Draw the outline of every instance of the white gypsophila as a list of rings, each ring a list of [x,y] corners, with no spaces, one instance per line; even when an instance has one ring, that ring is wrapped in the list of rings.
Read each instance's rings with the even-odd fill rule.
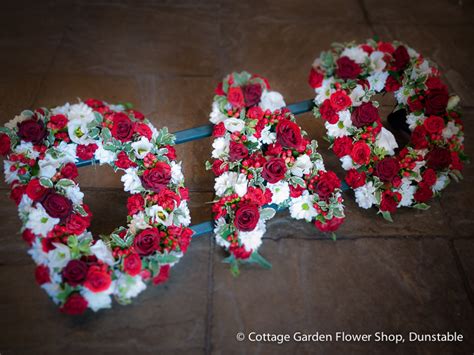
[[[70,138],[72,142],[82,145],[86,145],[95,142],[89,135],[89,131],[88,126],[89,122],[81,120],[72,120],[67,123],[68,133]]]
[[[402,86],[396,91],[394,93],[396,99],[399,104],[403,104],[406,105],[409,97],[413,95],[414,94],[414,90],[412,89],[410,89],[404,86]]]
[[[133,193],[137,193],[143,190],[142,184],[140,178],[137,174],[137,168],[129,168],[125,170],[125,174],[121,177],[121,180],[124,184],[124,191]]]
[[[384,55],[384,53],[380,51],[375,51],[370,54],[369,59],[370,57],[370,67],[372,71],[377,72],[381,72],[385,69],[386,65],[386,63],[383,59]]]
[[[171,161],[170,165],[171,169],[171,182],[178,185],[182,183],[184,180],[184,176],[182,172],[181,162],[177,163],[175,161]]]
[[[224,238],[221,236],[220,232],[224,227],[226,224],[225,218],[221,217],[215,221],[215,226],[213,231],[215,235],[216,244],[227,249],[228,248],[230,247],[230,243]]]
[[[12,162],[8,160],[5,160],[4,163],[4,170],[5,182],[8,184],[10,184],[16,180],[18,180],[18,169],[15,169],[13,172],[11,169],[12,166],[16,166],[16,163]]]
[[[71,257],[70,250],[68,246],[61,243],[53,243],[54,247],[56,248],[48,252],[48,263],[49,267],[53,269],[56,268],[61,269],[65,267],[71,259]]]
[[[361,64],[365,62],[365,61],[368,57],[368,53],[363,50],[362,48],[358,47],[353,47],[349,48],[345,48],[341,54],[340,55],[341,57],[346,56],[351,59],[358,64]]]
[[[383,127],[379,133],[376,138],[375,145],[380,148],[384,148],[388,155],[393,155],[395,154],[394,149],[398,148],[398,145],[394,136],[391,132]]]
[[[270,126],[266,126],[261,132],[261,142],[264,144],[273,144],[276,140],[276,134],[275,132],[271,132],[271,128]]]
[[[41,204],[37,204],[35,208],[31,209],[25,227],[31,230],[34,234],[39,235],[46,237],[47,235],[60,221],[58,218],[54,218],[48,215],[46,211]]]
[[[350,98],[352,103],[351,105],[354,107],[360,106],[362,103],[368,101],[368,99],[366,96],[366,92],[363,87],[359,84],[358,83],[354,89],[353,89],[349,95]]]
[[[91,122],[95,118],[93,110],[87,105],[85,103],[81,102],[80,103],[71,105],[68,114],[67,114],[70,121],[82,121],[87,123]]]
[[[59,114],[67,116],[71,105],[68,103],[65,104],[61,106],[58,106],[52,109],[51,111],[53,115],[59,115]]]
[[[449,182],[449,179],[447,175],[443,174],[438,177],[436,182],[435,183],[432,187],[433,192],[438,192],[442,190],[446,187]]]
[[[317,106],[320,106],[325,100],[330,98],[330,97],[336,90],[332,88],[332,83],[334,82],[334,78],[332,77],[328,79],[324,79],[321,86],[320,87],[315,89],[316,96],[314,100]]]
[[[360,207],[366,209],[370,208],[374,204],[377,202],[375,195],[376,190],[374,186],[372,180],[364,185],[355,189],[354,189],[356,201],[359,206]]]
[[[244,120],[237,118],[231,117],[224,120],[224,125],[227,130],[233,133],[236,132],[240,132],[244,129],[245,125],[245,124]]]
[[[296,176],[301,177],[305,174],[309,173],[313,165],[313,164],[309,156],[305,154],[303,154],[298,157],[293,165],[290,169],[291,173]]]
[[[150,227],[145,218],[145,214],[141,211],[132,216],[132,218],[128,226],[132,234],[136,234],[140,230],[144,230]]]
[[[52,299],[55,304],[58,304],[59,302],[58,296],[61,291],[59,284],[50,282],[46,283],[45,283],[40,286]]]
[[[293,199],[291,199],[289,208],[290,210],[291,217],[299,220],[304,218],[307,222],[311,222],[313,218],[317,216],[317,212],[313,205],[313,195],[308,194],[308,191],[304,191],[300,197]]]
[[[21,114],[14,117],[14,118],[5,124],[5,128],[6,127],[12,130],[18,129],[17,128],[19,123],[20,123],[32,117],[28,116],[25,115]]]
[[[406,116],[406,122],[408,125],[409,129],[413,131],[416,127],[417,125],[422,124],[426,118],[423,114],[418,114],[418,115],[414,113],[411,113]]]
[[[226,172],[219,176],[215,180],[215,184],[214,188],[217,196],[221,197],[229,188],[233,188],[236,193],[241,197],[245,195],[247,191],[248,182],[247,177],[243,174],[238,174],[235,172]]]
[[[380,92],[384,89],[385,85],[385,83],[389,75],[387,71],[383,71],[379,72],[376,72],[368,77],[367,79],[369,83],[371,89],[375,91],[376,92]]]
[[[340,158],[342,168],[347,171],[348,170],[352,169],[354,166],[354,164],[351,156],[350,155],[346,155]]]
[[[132,276],[125,274],[121,273],[117,273],[118,277],[116,281],[116,289],[115,293],[117,293],[121,298],[130,299],[135,297],[139,294],[146,289],[146,285],[143,281],[142,277],[140,275]]]
[[[152,150],[154,146],[146,137],[142,136],[139,141],[133,142],[131,145],[134,151],[135,156],[140,159],[144,159],[147,154]]]
[[[414,196],[414,194],[416,190],[416,186],[412,185],[410,180],[406,178],[403,178],[400,187],[398,191],[401,195],[402,197],[398,205],[398,207],[404,207],[411,206],[413,202]]]
[[[97,240],[94,245],[90,247],[90,250],[98,259],[111,266],[115,264],[115,260],[111,252],[110,248],[106,246],[106,244],[101,240]]]
[[[113,163],[112,162],[114,161],[116,157],[116,153],[106,149],[105,150],[103,144],[99,144],[97,149],[95,152],[95,158],[99,161],[100,165]]]
[[[240,230],[238,237],[243,245],[247,252],[253,251],[257,251],[262,243],[262,238],[266,231],[265,219],[260,219],[256,226],[254,230],[245,232]]]
[[[108,290],[101,292],[92,292],[86,288],[82,288],[80,292],[83,297],[85,298],[88,303],[88,307],[92,309],[95,313],[96,312],[101,309],[105,309],[111,307],[112,300],[110,295],[113,291],[114,285],[115,283],[113,282]]]
[[[210,114],[210,122],[214,124],[217,124],[224,121],[226,118],[227,120],[227,116],[221,112],[219,108],[219,104],[217,102],[213,102],[212,106],[212,110]]]
[[[289,184],[285,181],[279,181],[279,182],[272,184],[268,183],[267,188],[269,188],[272,193],[272,203],[279,204],[283,203],[284,202],[290,197],[290,193]]]
[[[146,214],[152,219],[152,222],[159,223],[167,227],[173,225],[173,213],[170,213],[165,210],[162,206],[156,205],[151,206],[145,209]]]
[[[454,136],[458,134],[460,130],[459,128],[454,122],[450,121],[443,130],[442,133],[443,138],[447,140]]]
[[[286,104],[284,100],[282,95],[278,92],[274,91],[270,91],[264,90],[262,94],[261,99],[259,106],[265,111],[266,110],[274,111],[282,108],[286,106]]]
[[[80,189],[78,185],[70,185],[72,186],[65,187],[64,189],[66,196],[74,203],[72,204],[78,205],[82,204],[83,200],[84,194]]]
[[[21,141],[22,142],[13,149],[15,153],[24,155],[30,158],[31,159],[36,159],[39,157],[40,153],[37,151],[33,149],[33,145],[31,142],[27,142]]]
[[[327,134],[332,137],[336,138],[345,136],[349,135],[348,129],[353,128],[351,117],[351,113],[347,110],[343,110],[338,113],[339,121],[334,124],[330,124],[329,122],[325,122],[325,126],[327,130]]]
[[[177,209],[173,212],[174,214],[177,218],[178,224],[180,224],[184,226],[188,226],[191,222],[191,220],[189,208],[187,204],[187,201],[184,200],[183,199]]]
[[[48,253],[47,253],[43,250],[43,246],[41,242],[40,238],[35,238],[32,244],[30,249],[28,250],[28,254],[32,257],[33,261],[38,265],[47,265],[48,263]]]
[[[34,208],[33,207],[33,200],[25,193],[22,197],[18,206],[18,212],[21,219],[23,220],[23,216],[27,216]]]
[[[449,97],[447,106],[447,110],[451,110],[455,108],[459,103],[460,101],[460,97],[458,95],[454,95]]]
[[[212,144],[213,149],[212,153],[212,157],[216,159],[222,158],[224,156],[228,155],[229,151],[229,138],[227,135],[224,137],[220,137],[216,138]]]

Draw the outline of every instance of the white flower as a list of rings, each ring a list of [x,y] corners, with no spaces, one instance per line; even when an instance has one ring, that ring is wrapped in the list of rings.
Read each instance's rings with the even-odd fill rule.
[[[321,170],[325,170],[325,168],[324,161],[321,159],[316,159],[313,164],[314,169],[318,171]]]
[[[273,144],[276,140],[276,134],[275,132],[271,132],[270,127],[271,126],[266,126],[261,132],[261,142],[264,144]]]
[[[61,291],[59,284],[55,283],[48,282],[41,285],[41,288],[43,288],[47,294],[51,297],[56,304],[58,304],[59,300],[57,298],[58,295]]]
[[[95,313],[96,312],[101,309],[110,308],[111,306],[111,299],[110,294],[113,292],[115,285],[114,281],[109,288],[109,289],[102,292],[93,292],[86,288],[82,288],[80,292],[82,296],[86,299],[88,303],[88,307],[92,309]]]
[[[116,281],[116,291],[121,298],[130,299],[135,297],[144,290],[146,289],[146,285],[143,281],[142,277],[140,275],[132,276],[126,274],[120,273]]]
[[[393,155],[395,154],[394,149],[399,147],[394,136],[391,132],[383,127],[379,133],[376,138],[376,143],[375,141],[376,146],[380,148],[384,148],[389,155]]]
[[[447,108],[448,110],[452,110],[453,109],[459,104],[460,100],[459,96],[455,95],[451,96],[450,96],[448,101]]]
[[[108,164],[112,163],[115,159],[117,155],[113,152],[109,150],[104,149],[103,145],[101,144],[100,144],[95,152],[95,157],[99,162],[101,165],[104,164]]]
[[[95,117],[92,109],[88,106],[82,102],[77,104],[71,105],[68,113],[68,117],[70,121],[80,121],[88,123],[92,121]]]
[[[173,160],[170,164],[171,168],[171,182],[178,185],[182,183],[184,180],[184,176],[182,172],[181,163],[182,162],[177,163],[174,161]]]
[[[438,192],[442,190],[447,186],[449,182],[449,178],[445,175],[444,174],[439,176],[436,182],[433,186],[432,189],[434,192]]]
[[[261,101],[259,105],[264,111],[268,109],[269,110],[273,112],[274,111],[278,109],[280,109],[286,106],[286,104],[281,94],[277,92],[264,90],[261,97]]]
[[[341,54],[340,56],[346,56],[354,61],[358,64],[361,64],[365,62],[365,61],[368,57],[368,53],[363,50],[362,48],[358,47],[353,47],[351,48],[345,48]]]
[[[407,51],[408,53],[411,58],[417,58],[419,57],[419,53],[412,48],[407,46],[406,45]]]
[[[406,116],[406,122],[408,125],[410,130],[414,130],[418,124],[422,124],[426,118],[423,114],[415,115],[417,114],[411,113]]]
[[[396,99],[399,104],[403,104],[406,105],[409,97],[413,95],[415,90],[402,86],[394,93]]]
[[[78,185],[73,185],[65,188],[64,189],[66,195],[73,203],[77,205],[82,204],[84,195],[84,193],[80,191],[80,189]]]
[[[135,156],[140,159],[144,159],[147,154],[151,151],[154,145],[149,141],[147,137],[142,136],[139,141],[133,142],[131,145],[134,151]]]
[[[232,117],[224,120],[224,125],[227,130],[233,133],[236,132],[240,132],[244,129],[245,125],[245,123],[243,120],[236,118]]]
[[[133,193],[137,193],[143,190],[142,184],[140,178],[136,173],[137,172],[137,168],[129,168],[125,170],[125,174],[121,177],[121,180],[124,184],[124,191]]]
[[[372,205],[376,203],[376,199],[375,194],[376,190],[374,186],[373,187],[373,182],[370,181],[364,185],[354,190],[357,204],[362,208],[367,209],[371,207]]]
[[[41,235],[45,237],[60,221],[58,218],[54,218],[48,215],[42,205],[37,204],[35,208],[31,210],[25,227],[31,230],[34,234]]]
[[[321,86],[320,87],[315,89],[316,96],[314,100],[315,104],[319,106],[327,99],[330,98],[331,94],[335,92],[335,89],[333,89],[331,84],[334,82],[334,78],[332,77],[328,79],[324,79]]]
[[[219,176],[215,180],[215,184],[214,188],[217,196],[222,196],[229,188],[233,188],[236,193],[241,197],[245,195],[247,191],[247,187],[248,183],[247,177],[243,174],[238,174],[235,172],[226,172]]]
[[[30,249],[29,249],[28,253],[32,258],[34,262],[38,265],[47,265],[48,263],[48,253],[47,253],[43,250],[43,246],[41,242],[40,238],[35,238]]]
[[[190,212],[187,203],[187,201],[183,200],[180,204],[177,209],[173,211],[174,217],[177,221],[177,223],[175,224],[181,225],[188,226],[191,222]]]
[[[18,180],[18,169],[16,169],[13,171],[11,171],[11,167],[16,165],[17,164],[8,160],[5,160],[4,163],[4,170],[5,182],[8,184],[12,183],[13,181]]]
[[[248,141],[256,144],[254,148],[252,149],[259,150],[261,148],[262,144],[261,138],[260,140],[253,135],[249,135],[251,136],[247,136]],[[263,137],[264,136],[260,137],[263,138]]]
[[[450,139],[453,135],[457,135],[458,134],[460,129],[459,128],[453,121],[450,121],[443,130],[442,133],[444,139]]]
[[[125,107],[123,105],[119,104],[111,104],[105,103],[109,108],[111,111],[120,112],[121,112],[125,111]]]
[[[33,145],[31,142],[27,142],[21,141],[21,143],[15,147],[14,151],[18,154],[22,154],[28,156],[29,158],[36,159],[39,157],[40,153],[37,151],[33,149]]]
[[[257,225],[254,230],[246,232],[241,231],[238,236],[246,251],[250,252],[251,251],[255,251],[259,248],[262,243],[262,238],[266,230],[265,220],[260,219]]]
[[[219,108],[219,104],[217,102],[213,102],[212,107],[212,111],[210,115],[210,122],[214,123],[212,124],[217,124],[224,121],[227,117],[227,116],[222,113]]]
[[[367,79],[370,85],[370,88],[376,92],[380,92],[384,89],[385,85],[385,83],[389,75],[388,72],[384,71],[382,72],[377,72],[369,76]]]
[[[226,226],[226,222],[224,218],[220,217],[215,223],[214,231],[216,243],[220,246],[226,248],[226,249],[230,247],[230,243],[225,239],[221,236],[221,230]]]
[[[26,195],[28,194],[24,194],[22,197],[18,206],[18,210],[20,217],[23,220],[22,216],[24,215],[26,216],[34,209],[33,206],[33,200]]]
[[[5,128],[6,127],[12,130],[16,130],[19,123],[20,123],[32,117],[28,116],[21,114],[14,117],[14,118],[5,124]]]
[[[372,70],[376,72],[380,72],[384,70],[386,66],[386,62],[383,60],[384,54],[383,52],[379,51],[375,51],[370,54],[370,66]]]
[[[309,194],[306,190],[301,196],[290,201],[290,208],[289,206],[291,217],[299,220],[304,218],[307,222],[311,222],[313,218],[317,216],[317,212],[313,205],[313,195],[309,195]]]
[[[413,202],[413,197],[416,190],[416,186],[412,185],[410,180],[406,178],[402,178],[402,183],[398,191],[402,196],[401,200],[398,205],[398,207],[406,206],[410,206]]]
[[[352,158],[350,155],[347,155],[340,158],[340,159],[342,166],[343,169],[345,170],[349,170],[353,168],[354,166]]]
[[[228,154],[229,152],[229,137],[218,137],[220,138],[216,138],[212,144],[213,149],[212,153],[212,157],[216,159],[218,159]]]
[[[61,243],[52,243],[55,247],[55,249],[51,250],[48,254],[49,267],[52,268],[56,268],[61,269],[65,267],[71,259],[70,250],[68,246]]]
[[[366,95],[366,92],[363,87],[359,84],[356,85],[356,86],[351,92],[349,96],[350,97],[352,102],[352,106],[356,107],[361,105],[364,102],[368,101],[368,98],[364,95]]]
[[[278,204],[282,203],[288,199],[290,195],[290,191],[288,183],[284,181],[280,181],[271,185],[270,182],[267,186],[270,190],[272,193],[272,203]]]
[[[51,111],[53,115],[57,115],[61,114],[67,116],[71,105],[68,103],[67,103],[62,106],[58,106],[52,109]]]
[[[110,248],[106,246],[104,242],[102,240],[98,240],[94,245],[90,247],[91,252],[100,260],[109,265],[113,265],[115,262],[115,260],[111,252]]]
[[[237,179],[235,183],[234,184],[234,189],[236,193],[237,193],[239,197],[243,197],[247,192],[248,185],[248,181],[246,175],[242,174],[239,174]]]
[[[93,139],[89,137],[88,121],[80,120],[70,120],[67,125],[69,137],[70,137],[72,142],[83,145],[88,145],[86,144],[95,143]]]
[[[146,222],[144,213],[140,211],[132,216],[132,218],[128,226],[129,226],[130,231],[134,234],[135,234],[140,230],[144,230],[150,227],[150,225]]]
[[[298,157],[293,165],[290,170],[292,174],[296,176],[301,177],[305,174],[309,173],[313,165],[313,164],[309,156],[305,154],[303,154]]]
[[[332,137],[341,137],[349,135],[348,129],[353,128],[351,117],[351,113],[347,110],[343,110],[338,113],[339,117],[339,121],[334,124],[330,124],[329,122],[324,123],[327,130],[327,134]]]
[[[173,224],[173,215],[172,213],[168,213],[162,206],[157,205],[153,205],[145,210],[146,214],[151,218],[153,222],[162,224],[167,227]]]

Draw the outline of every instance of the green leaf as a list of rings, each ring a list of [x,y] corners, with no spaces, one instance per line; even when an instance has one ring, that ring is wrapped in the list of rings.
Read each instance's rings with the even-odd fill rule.
[[[262,268],[267,269],[271,269],[272,265],[263,257],[256,251],[254,251],[251,255],[249,259],[246,260],[249,262],[255,263],[261,266]]]
[[[74,186],[75,184],[72,180],[68,179],[60,179],[56,184],[57,187],[65,188],[70,186]]]
[[[331,234],[331,238],[333,241],[337,241],[337,237],[336,233],[332,232]]]
[[[263,208],[260,212],[260,217],[265,220],[268,220],[274,217],[276,213],[276,211],[272,208]]]
[[[179,260],[177,259],[179,258],[174,255],[166,254],[157,254],[152,258],[155,259],[158,263],[163,264],[169,264],[174,263]]]
[[[419,203],[414,205],[413,204],[413,208],[419,209],[422,210],[427,210],[431,207],[430,206],[424,203]]]
[[[391,216],[390,212],[386,211],[381,211],[378,213],[382,214],[383,218],[388,221],[391,222],[393,222],[393,220]]]
[[[41,178],[40,179],[40,184],[45,187],[52,188],[53,188],[53,183],[49,178],[45,178],[43,177]]]
[[[299,185],[304,188],[306,187],[305,181],[301,178],[296,176],[291,176],[290,181],[290,183],[294,186]]]
[[[86,217],[88,215],[87,213],[81,205],[75,205],[74,209],[75,211],[75,212],[79,213],[82,217]]]

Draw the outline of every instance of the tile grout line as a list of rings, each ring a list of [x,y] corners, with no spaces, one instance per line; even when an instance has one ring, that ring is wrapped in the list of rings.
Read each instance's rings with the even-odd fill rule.
[[[207,305],[206,307],[207,309],[205,323],[205,354],[210,355],[212,352],[212,335],[213,315],[213,311],[214,281],[214,258],[215,246],[214,239],[211,235],[209,238],[210,248],[209,252],[208,275]]]
[[[472,307],[474,307],[474,293],[470,285],[469,280],[464,267],[462,263],[462,261],[458,253],[454,244],[454,240],[449,240],[449,244],[456,266],[458,272],[460,276],[468,299]]]

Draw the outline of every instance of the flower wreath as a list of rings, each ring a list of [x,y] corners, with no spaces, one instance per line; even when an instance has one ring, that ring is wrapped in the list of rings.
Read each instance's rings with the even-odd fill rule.
[[[256,262],[265,267],[271,266],[257,253],[266,230],[265,221],[273,217],[277,209],[289,207],[292,218],[313,222],[320,230],[334,232],[344,220],[343,201],[340,188],[342,183],[333,172],[325,170],[321,155],[316,151],[318,142],[306,140],[306,134],[295,122],[295,118],[287,108],[281,94],[271,91],[267,80],[259,76],[242,72],[229,74],[217,88],[209,120],[215,124],[213,131],[214,141],[212,155],[213,161],[206,164],[207,169],[212,169],[216,177],[215,182],[216,199],[213,206],[214,217],[216,221],[215,232],[217,244],[225,248],[231,255],[225,260],[231,264],[231,272],[238,273],[238,262]]]
[[[355,192],[356,201],[360,207],[367,209],[375,205],[383,217],[391,221],[391,213],[403,206],[426,209],[428,201],[446,187],[451,178],[457,181],[461,177],[462,161],[466,159],[463,152],[463,128],[458,107],[459,97],[449,96],[447,87],[441,80],[439,71],[413,49],[397,41],[390,43],[370,40],[363,44],[334,44],[332,51],[324,52],[315,60],[309,76],[309,83],[316,91],[314,114],[324,120],[328,138],[335,153],[340,159],[343,167],[347,172],[345,180]],[[378,103],[372,100],[375,94],[394,93],[397,108],[388,118],[394,125],[403,126],[410,135],[410,142],[396,153],[397,143],[392,133],[383,127],[378,112]]]
[[[68,314],[82,314],[88,307],[94,311],[111,306],[111,294],[123,305],[144,290],[148,281],[158,284],[167,280],[170,268],[181,258],[188,248],[192,232],[188,227],[190,220],[187,204],[188,196],[180,164],[175,161],[174,138],[165,128],[158,131],[142,114],[122,105],[109,105],[99,100],[88,100],[72,105],[68,104],[50,110],[43,108],[32,111],[24,111],[0,129],[0,153],[7,156],[4,162],[6,182],[12,185],[11,197],[17,204],[22,224],[22,235],[31,247],[29,253],[37,265],[35,273],[36,280],[60,307],[61,311]],[[115,229],[111,234],[95,239],[88,230],[92,216],[76,181],[78,159],[89,160],[94,158],[101,164],[109,164],[116,170],[123,170],[124,189],[132,194],[127,200],[128,226]]]

